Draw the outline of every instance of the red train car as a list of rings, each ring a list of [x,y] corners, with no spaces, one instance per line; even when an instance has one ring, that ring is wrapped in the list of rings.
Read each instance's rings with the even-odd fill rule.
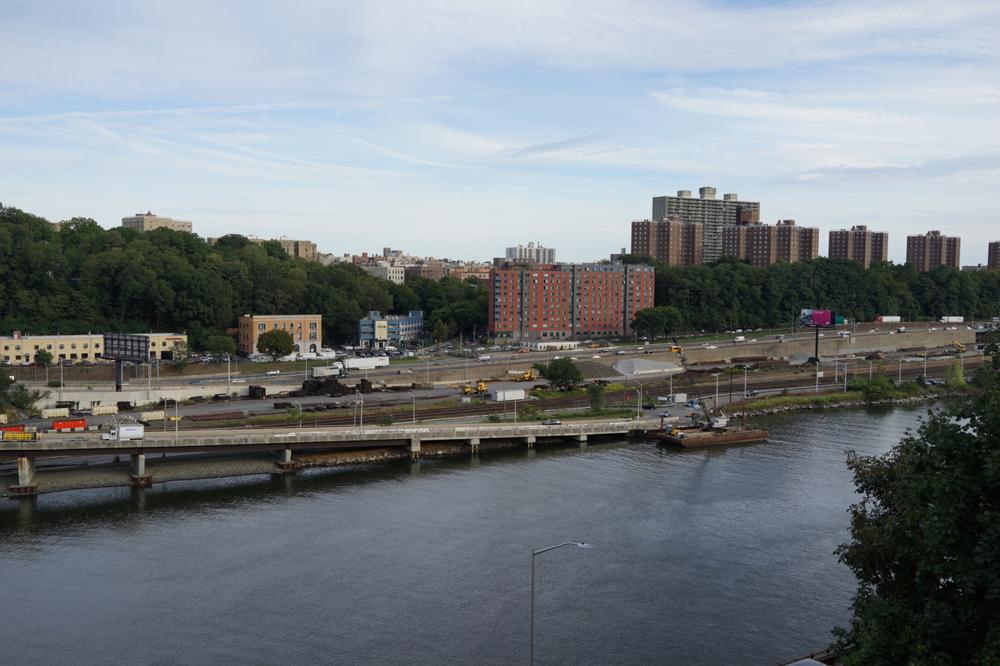
[[[56,420],[52,422],[51,429],[57,431],[72,431],[78,429],[86,429],[86,419],[70,419],[68,420]]]
[[[8,425],[0,426],[0,433],[5,432],[26,432],[26,427],[23,423],[18,425]]]

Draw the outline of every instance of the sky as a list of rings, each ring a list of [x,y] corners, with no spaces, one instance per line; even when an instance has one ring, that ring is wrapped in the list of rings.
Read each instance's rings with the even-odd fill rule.
[[[109,229],[139,211],[193,221],[196,234],[207,237],[235,233],[313,239],[325,253],[377,252],[386,246],[438,257],[490,259],[509,246],[534,240],[556,248],[559,261],[595,260],[629,245],[630,220],[650,217],[652,197],[707,185],[760,203],[763,222],[789,218],[822,229],[821,253],[826,253],[826,231],[861,224],[890,233],[890,260],[905,260],[905,235],[939,229],[962,237],[962,264],[986,263],[986,242],[1000,239],[1000,5],[990,0],[817,2],[518,0],[503,2],[428,0],[344,2],[268,1],[0,0],[0,202],[50,218],[91,217]]]

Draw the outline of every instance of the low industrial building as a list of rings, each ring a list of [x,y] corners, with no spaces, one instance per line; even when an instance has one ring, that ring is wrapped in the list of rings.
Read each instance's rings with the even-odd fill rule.
[[[414,310],[405,315],[388,315],[384,317],[377,311],[370,311],[367,318],[359,320],[359,344],[363,347],[380,349],[390,346],[403,346],[418,341],[423,330],[423,312],[419,310]]]
[[[295,353],[319,353],[322,348],[322,314],[254,315],[248,314],[239,317],[238,336],[239,351],[243,354],[250,356],[257,354],[257,345],[260,335],[270,330],[282,330],[287,332],[293,337]]]
[[[56,362],[67,360],[71,362],[92,362],[100,360],[104,342],[103,333],[93,333],[73,335],[24,335],[18,331],[14,331],[11,336],[0,336],[3,363],[15,365],[32,363],[37,352],[43,350],[48,351]],[[149,350],[150,360],[172,360],[178,350],[187,351],[187,334],[165,333],[143,333],[150,339]]]

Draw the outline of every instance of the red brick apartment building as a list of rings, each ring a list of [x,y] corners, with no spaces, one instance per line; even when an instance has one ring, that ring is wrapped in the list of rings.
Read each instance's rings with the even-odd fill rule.
[[[488,328],[491,336],[527,340],[568,339],[627,335],[636,312],[654,305],[654,272],[651,266],[614,264],[542,264],[531,266],[506,263],[494,268],[490,275]]]

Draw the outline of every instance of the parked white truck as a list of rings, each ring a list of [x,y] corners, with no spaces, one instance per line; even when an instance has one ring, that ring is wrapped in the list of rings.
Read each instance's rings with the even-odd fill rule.
[[[939,319],[941,323],[964,323],[964,316],[943,316]]]
[[[105,441],[125,441],[140,440],[144,438],[144,426],[141,424],[119,424],[112,427],[110,431],[102,434],[101,439]]]
[[[342,363],[338,362],[331,365],[323,367],[315,367],[311,369],[312,375],[313,378],[336,377],[340,377],[346,374]]]

